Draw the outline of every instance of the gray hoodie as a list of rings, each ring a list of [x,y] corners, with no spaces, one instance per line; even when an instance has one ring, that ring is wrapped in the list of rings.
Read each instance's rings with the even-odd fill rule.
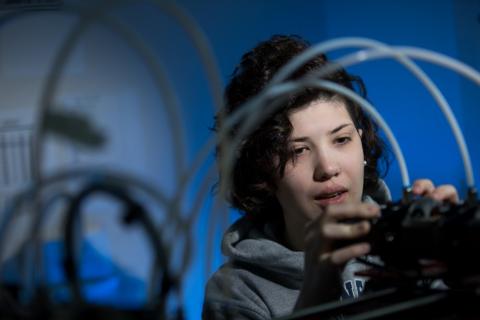
[[[286,315],[292,312],[302,286],[304,263],[304,253],[300,251],[293,251],[283,245],[276,235],[278,233],[274,226],[267,224],[259,226],[244,216],[233,224],[224,235],[222,243],[222,252],[229,259],[209,280],[206,287],[202,318],[215,320],[222,319],[235,319],[264,320]],[[354,276],[354,273],[366,267],[353,260],[347,264],[342,275],[344,283],[344,291],[341,298],[356,297],[362,291],[365,279]],[[388,189],[382,184],[381,198],[375,198],[382,202],[391,198]],[[368,197],[365,201],[374,201]]]

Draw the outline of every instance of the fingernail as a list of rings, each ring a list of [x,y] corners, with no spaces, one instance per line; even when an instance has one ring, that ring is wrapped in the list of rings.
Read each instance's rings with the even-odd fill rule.
[[[370,225],[367,221],[363,221],[357,225],[357,227],[358,231],[364,233],[368,232]]]
[[[363,254],[366,254],[370,252],[371,248],[370,244],[368,243],[362,243],[361,246],[361,252],[362,250]]]
[[[371,204],[367,207],[367,210],[371,213],[375,213],[379,214],[380,212],[379,207],[375,205]]]

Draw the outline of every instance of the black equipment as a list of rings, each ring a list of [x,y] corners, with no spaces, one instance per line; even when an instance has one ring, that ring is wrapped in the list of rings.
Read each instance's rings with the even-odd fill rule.
[[[479,319],[480,312],[480,202],[470,200],[460,204],[440,202],[427,198],[420,198],[407,201],[392,202],[383,206],[381,217],[371,222],[372,229],[367,238],[359,241],[368,241],[372,247],[371,254],[379,257],[380,262],[370,259],[358,259],[378,271],[379,276],[373,276],[367,281],[364,293],[360,298],[333,302],[302,310],[282,319],[356,319]],[[433,280],[444,285],[441,289],[432,289]]]

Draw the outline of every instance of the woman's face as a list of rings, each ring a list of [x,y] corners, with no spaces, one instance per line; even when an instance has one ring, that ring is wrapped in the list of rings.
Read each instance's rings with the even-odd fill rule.
[[[289,238],[299,238],[290,240],[292,245],[300,250],[302,245],[299,239],[303,239],[304,224],[314,218],[321,212],[321,208],[333,204],[355,201],[360,201],[363,193],[364,167],[364,157],[361,140],[362,131],[356,129],[344,103],[339,98],[330,100],[319,100],[299,109],[294,110],[289,117],[293,129],[289,142],[289,148],[294,151],[294,159],[286,164],[284,175],[277,182],[276,196],[283,210],[287,234]]]

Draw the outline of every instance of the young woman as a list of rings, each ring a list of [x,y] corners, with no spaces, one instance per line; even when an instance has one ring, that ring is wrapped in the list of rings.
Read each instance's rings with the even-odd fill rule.
[[[370,227],[368,220],[380,216],[378,204],[390,200],[389,192],[380,177],[379,164],[384,155],[384,146],[377,134],[377,128],[355,103],[329,91],[305,87],[301,92],[289,96],[278,110],[242,142],[235,164],[229,200],[232,206],[243,212],[244,216],[231,226],[223,237],[222,250],[229,260],[212,277],[207,284],[203,313],[203,319],[268,319],[288,314],[297,309],[345,297],[355,297],[362,291],[365,280],[354,275],[363,267],[354,258],[369,254],[370,244],[356,240],[368,234]],[[263,89],[274,74],[292,58],[308,48],[309,44],[297,36],[274,36],[244,55],[226,90],[226,114],[231,114]],[[436,187],[428,180],[417,180],[412,191],[419,195],[426,195],[441,200],[458,201],[457,192],[451,185]],[[324,78],[351,89],[356,88],[365,97],[364,85],[360,79],[340,70]],[[291,78],[298,78],[329,63],[324,55],[320,55],[297,71]],[[222,125],[217,116],[216,129]]]

